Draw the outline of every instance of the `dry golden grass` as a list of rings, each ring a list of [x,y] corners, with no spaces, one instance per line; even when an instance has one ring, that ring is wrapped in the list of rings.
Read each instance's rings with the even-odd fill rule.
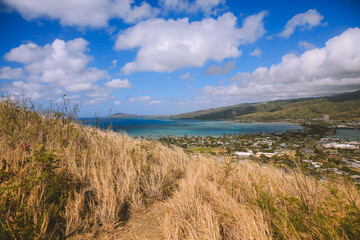
[[[0,103],[0,156],[6,163],[1,171],[0,194],[0,218],[2,226],[0,237],[22,239],[31,238],[35,239],[66,238],[70,237],[83,238],[127,239],[122,232],[135,216],[138,221],[156,221],[148,226],[158,226],[157,230],[149,230],[160,234],[149,238],[144,227],[132,227],[133,239],[144,236],[149,239],[356,239],[360,234],[360,197],[358,189],[349,182],[337,180],[320,182],[297,169],[288,174],[272,166],[262,166],[251,161],[233,162],[229,158],[218,159],[208,156],[193,157],[177,147],[168,148],[155,141],[136,140],[126,135],[84,126],[72,122],[77,110],[71,110],[66,101],[63,106],[42,111],[25,101],[21,102],[7,98]],[[164,217],[158,220],[143,210],[160,206]]]
[[[32,162],[21,164],[27,161],[28,154],[19,147],[26,145],[33,150],[40,144],[50,151],[55,150],[54,154],[61,160],[60,167],[56,170],[66,176],[70,176],[75,185],[69,193],[63,214],[66,223],[64,235],[68,236],[72,233],[79,231],[97,230],[100,226],[112,227],[126,220],[131,212],[144,209],[155,200],[160,200],[169,196],[176,184],[176,180],[183,175],[189,157],[182,151],[178,149],[171,150],[156,142],[135,140],[124,134],[120,135],[110,131],[102,131],[95,128],[78,125],[65,118],[44,117],[36,112],[23,106],[19,108],[18,103],[13,103],[11,99],[0,104],[2,117],[1,124],[0,155],[9,165],[13,173],[18,177],[31,171],[34,166]],[[42,186],[30,190],[30,195],[25,200],[28,207],[32,209],[32,216],[36,218],[40,203]],[[49,219],[45,217],[42,221],[42,234],[46,232]]]
[[[227,182],[222,189],[219,189],[219,183],[223,181],[222,166],[214,161],[207,159],[200,159],[193,163],[189,167],[185,178],[181,180],[179,190],[168,203],[168,215],[163,225],[164,234],[167,239],[233,239],[267,239],[269,235],[267,224],[261,211],[236,201],[236,198],[227,193],[225,189]]]
[[[353,219],[354,232],[350,233],[344,221],[350,221],[349,214],[353,216],[359,213],[360,200],[358,191],[352,184],[339,181],[335,182],[326,181],[322,183],[298,171],[288,174],[271,166],[265,167],[251,161],[228,164],[229,160],[218,163],[211,159],[200,159],[190,164],[184,178],[180,180],[179,189],[168,202],[167,217],[162,227],[166,239],[356,239],[359,235],[359,218]],[[231,168],[229,173],[224,181],[226,168]]]

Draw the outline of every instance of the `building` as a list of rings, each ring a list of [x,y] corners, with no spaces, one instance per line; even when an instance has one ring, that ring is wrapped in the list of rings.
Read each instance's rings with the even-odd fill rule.
[[[254,154],[253,153],[252,151],[250,152],[235,152],[234,154],[240,157],[248,157]]]
[[[331,143],[326,144],[322,145],[326,148],[333,148],[348,149],[357,149],[357,147],[353,145],[349,144],[332,143]]]
[[[330,120],[330,116],[328,114],[324,114],[326,115],[323,115],[323,121],[325,122],[329,122]]]

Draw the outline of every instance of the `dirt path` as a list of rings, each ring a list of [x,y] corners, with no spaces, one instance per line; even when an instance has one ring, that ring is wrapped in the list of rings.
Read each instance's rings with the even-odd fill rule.
[[[162,234],[160,230],[160,225],[164,219],[165,215],[165,202],[161,201],[157,201],[148,207],[145,211],[134,213],[131,217],[127,222],[125,226],[120,230],[122,237],[118,239],[137,239],[141,240],[146,239],[148,240],[163,239]]]
[[[83,240],[87,239],[116,240],[153,240],[164,239],[160,230],[159,226],[164,220],[166,209],[164,201],[156,201],[149,206],[146,210],[138,212],[133,213],[128,220],[125,225],[99,234],[87,233],[70,237],[68,240]]]

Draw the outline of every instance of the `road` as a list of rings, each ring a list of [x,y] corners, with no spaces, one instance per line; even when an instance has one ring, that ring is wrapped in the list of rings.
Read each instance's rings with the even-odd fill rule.
[[[324,133],[319,135],[319,137],[315,139],[310,137],[308,137],[303,141],[306,142],[307,142],[304,148],[301,149],[301,151],[305,156],[309,157],[313,157],[314,155],[314,148],[318,143],[323,136],[326,135],[332,135],[333,128],[328,131],[324,132]]]
[[[312,157],[314,156],[313,151],[313,147],[316,143],[317,145],[318,140],[311,139],[307,138],[304,142],[309,141],[304,148],[301,149],[302,153],[306,156],[308,157]]]

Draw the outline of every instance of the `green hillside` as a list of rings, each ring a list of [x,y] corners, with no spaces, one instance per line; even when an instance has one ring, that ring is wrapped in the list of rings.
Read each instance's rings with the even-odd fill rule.
[[[197,119],[204,120],[235,120],[247,122],[248,121],[278,121],[288,119],[321,118],[324,114],[328,114],[331,119],[340,120],[353,120],[360,119],[360,90],[353,92],[340,94],[327,97],[310,98],[302,99],[281,100],[266,102],[267,103],[242,104],[231,106],[198,111],[171,116],[174,118]]]

